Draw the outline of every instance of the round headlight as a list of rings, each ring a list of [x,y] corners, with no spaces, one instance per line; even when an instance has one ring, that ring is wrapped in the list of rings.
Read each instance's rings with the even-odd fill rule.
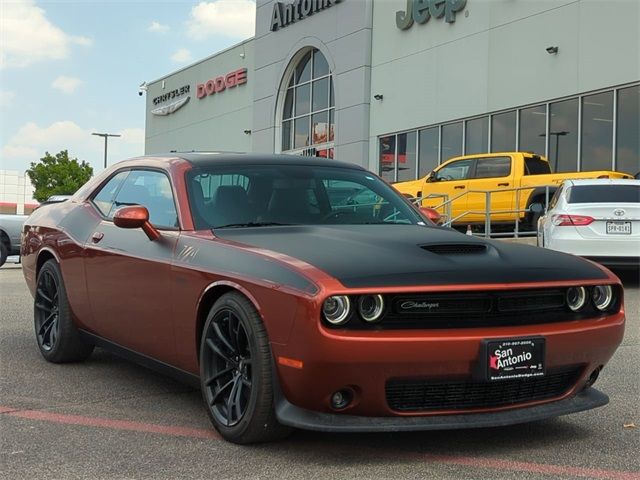
[[[380,318],[384,310],[384,301],[382,295],[365,295],[360,297],[358,304],[358,309],[361,316],[366,322],[375,322]]]
[[[331,325],[340,325],[346,321],[350,312],[350,299],[346,296],[333,296],[326,299],[323,304],[322,311],[325,318]]]
[[[610,307],[613,301],[613,288],[609,285],[601,285],[593,287],[592,293],[592,297],[594,304],[598,310],[603,311]]]
[[[584,287],[570,287],[566,293],[566,298],[567,304],[572,311],[577,311],[581,309],[585,305],[587,296],[586,291]]]

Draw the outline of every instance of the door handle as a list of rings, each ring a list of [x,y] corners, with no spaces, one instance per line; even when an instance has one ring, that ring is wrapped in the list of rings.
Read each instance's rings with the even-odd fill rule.
[[[459,186],[454,186],[454,189],[465,189],[465,186],[461,185]]]
[[[92,235],[91,239],[93,243],[97,243],[101,241],[103,239],[104,235],[104,233],[100,232],[96,232]]]
[[[498,186],[509,186],[509,183],[498,183]]]

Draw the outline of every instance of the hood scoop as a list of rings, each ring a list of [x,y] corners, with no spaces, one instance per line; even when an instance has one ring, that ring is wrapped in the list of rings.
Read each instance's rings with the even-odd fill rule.
[[[487,249],[486,245],[481,244],[461,243],[451,243],[449,244],[441,244],[421,245],[420,248],[421,248],[435,254],[442,255],[461,255],[485,253]]]

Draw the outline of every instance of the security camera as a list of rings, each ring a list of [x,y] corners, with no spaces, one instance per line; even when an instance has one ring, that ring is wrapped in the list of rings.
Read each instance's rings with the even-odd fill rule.
[[[143,92],[141,89],[138,93],[139,96],[143,96]]]
[[[547,53],[550,54],[557,54],[559,50],[559,47],[557,46],[550,46],[546,48]]]

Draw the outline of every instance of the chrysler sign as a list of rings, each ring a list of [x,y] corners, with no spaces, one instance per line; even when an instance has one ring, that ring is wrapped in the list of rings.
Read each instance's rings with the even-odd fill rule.
[[[444,17],[445,22],[450,23],[454,23],[456,14],[464,9],[466,5],[466,0],[407,0],[406,10],[396,12],[396,24],[399,29],[405,30],[410,28],[414,22],[420,24],[424,24],[432,17],[438,19]]]
[[[293,2],[286,4],[276,1],[273,8],[270,30],[274,32],[291,24],[308,17],[317,12],[324,10],[342,1],[340,0],[294,0]]]

